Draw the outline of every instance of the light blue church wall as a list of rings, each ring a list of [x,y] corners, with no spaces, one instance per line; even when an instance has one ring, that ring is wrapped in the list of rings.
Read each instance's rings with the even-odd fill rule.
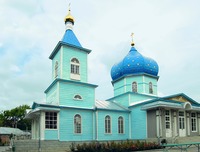
[[[143,91],[143,81],[142,76],[134,76],[130,77],[127,77],[126,80],[126,89],[128,93],[128,91],[132,92],[132,84],[133,82],[137,82],[137,91],[138,93],[142,93]]]
[[[59,98],[58,91],[58,86],[57,88],[58,84],[59,83],[55,83],[51,88],[46,94],[46,102],[49,104],[59,104],[59,103],[58,96]]]
[[[117,96],[124,93],[125,92],[124,88],[125,89],[124,87],[125,83],[124,84],[124,79],[121,79],[113,83],[114,92],[114,96]]]
[[[129,113],[127,112],[114,111],[108,110],[110,111],[104,110],[97,110],[97,120],[98,118],[97,127],[98,125],[97,129],[98,133],[97,136],[97,140],[125,140],[129,138]],[[105,118],[108,114],[111,118],[111,133],[105,133]],[[121,115],[124,119],[124,134],[119,134],[118,131],[118,119]]]
[[[146,139],[147,137],[147,116],[146,111],[142,111],[141,108],[141,106],[135,106],[130,108],[132,112],[131,113],[131,138],[134,139]]]
[[[46,128],[45,133],[45,140],[58,140],[59,136],[58,138],[58,130],[57,129],[55,130],[47,130]]]
[[[80,70],[80,81],[83,82],[87,82],[88,77],[87,76],[87,56],[88,54],[80,49],[76,48],[74,48],[67,46],[62,46],[62,62],[63,60],[62,65],[62,78],[65,79],[69,80],[71,79],[70,76],[71,67],[70,63],[72,58],[76,58],[78,59],[80,63],[80,67],[79,72]]]
[[[144,83],[145,81],[144,86],[144,93],[149,94],[149,82],[152,82],[153,88],[153,95],[157,95],[157,78],[152,77],[148,76],[144,76]]]
[[[108,99],[108,101],[113,101],[125,107],[128,107],[129,105],[129,95],[127,92],[126,94],[122,94],[118,96]]]
[[[65,82],[61,81],[60,83],[59,81],[59,93],[60,105],[65,105],[75,107],[79,107],[92,108],[94,104],[95,100],[95,91],[94,87],[88,85],[80,84],[82,83]],[[75,94],[76,95],[79,95],[83,98],[80,100],[74,99]]]
[[[143,101],[158,98],[155,96],[145,95],[136,93],[130,92],[130,99],[129,97],[130,101],[130,105],[133,103]]]
[[[95,127],[93,122],[95,121],[94,119],[93,110],[87,110],[68,108],[61,108],[60,113],[59,111],[60,117],[59,131],[60,137],[60,141],[82,141],[93,140],[95,139],[94,135],[95,135],[94,131],[94,127]],[[82,132],[79,134],[74,133],[74,117],[77,113],[78,114],[81,116],[81,124],[82,124],[81,128]]]

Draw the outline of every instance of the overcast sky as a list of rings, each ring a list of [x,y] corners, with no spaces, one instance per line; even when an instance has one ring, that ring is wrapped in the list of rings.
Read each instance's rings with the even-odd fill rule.
[[[92,50],[89,56],[89,83],[100,85],[96,90],[96,99],[104,100],[113,96],[113,89],[111,83],[110,70],[113,64],[120,61],[126,55],[130,49],[131,33],[134,32],[134,40],[136,49],[145,56],[150,57],[157,61],[159,68],[159,75],[158,88],[160,96],[169,95],[183,92],[200,103],[200,15],[200,0],[135,0],[103,0],[99,1],[95,0],[34,0],[1,0],[0,3],[0,97],[0,110],[10,109],[23,104],[31,105],[33,101],[40,102],[45,102],[45,97],[44,90],[51,84],[51,61],[48,57],[56,45],[61,39],[65,31],[64,18],[68,11],[68,5],[71,1],[71,13],[75,19],[74,32],[78,38],[82,46]]]

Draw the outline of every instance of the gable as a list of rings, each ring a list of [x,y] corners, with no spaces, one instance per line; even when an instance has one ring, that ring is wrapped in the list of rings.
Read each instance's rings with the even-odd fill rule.
[[[191,102],[189,101],[184,97],[182,96],[177,96],[175,97],[169,98],[166,100],[172,100],[182,102]]]
[[[191,104],[198,104],[198,105],[200,104],[188,96],[183,93],[179,93],[181,94],[177,94],[169,96],[163,97],[164,100],[173,101],[179,102],[182,103],[189,102]]]

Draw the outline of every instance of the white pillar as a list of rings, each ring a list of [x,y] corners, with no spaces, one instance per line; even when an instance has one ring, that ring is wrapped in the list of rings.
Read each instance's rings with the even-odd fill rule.
[[[187,111],[186,115],[187,119],[187,135],[190,136],[190,115]]]

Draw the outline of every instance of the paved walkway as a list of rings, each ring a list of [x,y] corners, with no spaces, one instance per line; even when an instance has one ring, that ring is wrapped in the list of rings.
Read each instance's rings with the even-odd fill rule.
[[[191,147],[187,149],[187,152],[198,152],[198,148],[196,147]],[[141,151],[137,151],[140,152],[163,152],[163,149],[155,149],[157,150],[153,150]],[[181,149],[175,148],[171,148],[173,149],[169,149],[168,152],[181,152]],[[186,151],[184,150],[182,150],[182,152]]]
[[[9,149],[9,146],[0,146],[0,152],[3,152],[7,149]]]

